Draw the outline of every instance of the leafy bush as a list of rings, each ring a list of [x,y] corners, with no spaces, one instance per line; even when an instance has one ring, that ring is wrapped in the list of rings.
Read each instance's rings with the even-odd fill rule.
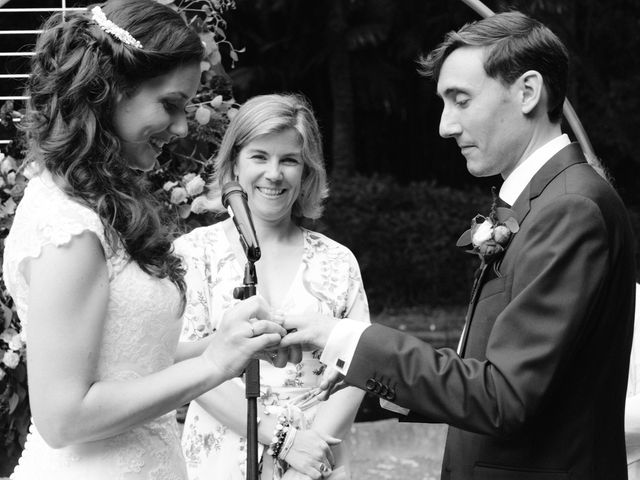
[[[432,181],[415,182],[404,185],[391,177],[375,175],[370,177],[356,175],[333,183],[321,225],[315,226],[350,248],[358,259],[372,312],[414,305],[429,305],[434,306],[461,305],[467,303],[473,272],[479,263],[476,256],[467,254],[455,246],[457,239],[470,225],[471,218],[478,212],[487,213],[491,203],[490,193],[474,189],[464,191],[438,185]]]

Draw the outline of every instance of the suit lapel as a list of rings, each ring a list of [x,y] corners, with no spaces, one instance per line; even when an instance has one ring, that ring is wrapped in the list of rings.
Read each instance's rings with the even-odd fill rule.
[[[531,208],[531,201],[539,196],[550,182],[559,174],[572,165],[586,162],[582,151],[577,143],[572,143],[561,150],[555,155],[537,172],[511,208],[514,212],[521,229],[524,221]],[[475,277],[462,335],[458,347],[458,354],[464,356],[473,315],[484,283],[486,279],[490,264],[483,263]]]

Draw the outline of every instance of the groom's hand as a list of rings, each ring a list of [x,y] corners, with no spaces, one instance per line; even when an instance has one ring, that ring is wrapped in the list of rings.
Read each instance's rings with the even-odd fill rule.
[[[306,313],[295,315],[285,315],[283,326],[287,330],[287,334],[282,340],[280,346],[282,348],[294,345],[300,345],[303,350],[308,350],[323,349],[326,345],[328,339],[331,332],[339,320],[335,318],[317,313]]]
[[[319,400],[327,400],[330,396],[332,394],[348,386],[344,379],[345,377],[334,367],[328,365],[325,370],[319,387],[323,392],[317,396]]]

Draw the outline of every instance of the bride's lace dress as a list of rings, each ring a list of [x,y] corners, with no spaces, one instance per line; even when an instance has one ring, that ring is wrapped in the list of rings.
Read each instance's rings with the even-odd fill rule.
[[[72,200],[54,184],[49,173],[45,171],[29,182],[23,199],[18,208],[12,228],[6,242],[3,269],[6,285],[14,300],[28,341],[28,302],[29,287],[24,276],[24,265],[32,258],[38,257],[43,247],[49,244],[60,246],[70,242],[73,236],[89,230],[99,238],[105,251],[110,281],[110,296],[97,369],[98,380],[125,380],[147,375],[172,364],[181,328],[179,319],[179,294],[171,281],[157,279],[144,273],[135,262],[130,262],[123,250],[111,251],[106,244],[103,226],[95,213]],[[11,480],[36,479],[61,480],[186,480],[184,460],[181,453],[179,435],[174,413],[170,413],[111,438],[55,449],[48,446],[32,423],[20,463],[11,476]],[[70,331],[69,342],[75,341]]]

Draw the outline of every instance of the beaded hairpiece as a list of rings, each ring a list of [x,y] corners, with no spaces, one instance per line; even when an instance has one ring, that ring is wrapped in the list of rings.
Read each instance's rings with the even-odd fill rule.
[[[133,46],[139,48],[143,48],[141,43],[137,40],[126,30],[118,26],[107,18],[99,6],[96,6],[91,9],[92,19],[101,29],[127,45]]]

